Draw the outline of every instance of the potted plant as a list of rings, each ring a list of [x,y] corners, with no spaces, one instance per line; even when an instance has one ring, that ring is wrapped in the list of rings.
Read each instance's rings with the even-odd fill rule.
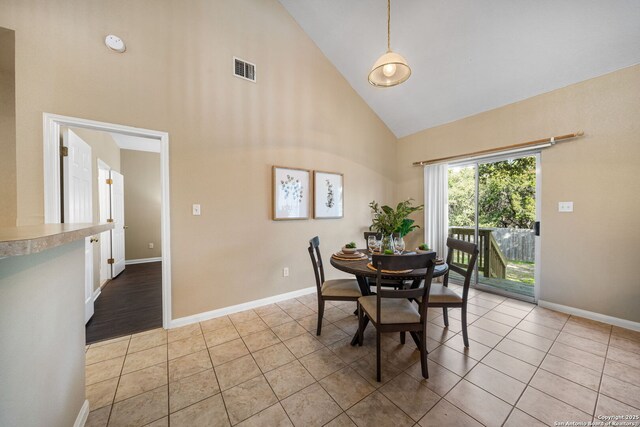
[[[423,205],[413,206],[413,199],[408,199],[398,203],[395,209],[387,205],[379,206],[377,202],[373,201],[369,204],[373,214],[372,224],[369,229],[381,233],[383,237],[382,250],[393,250],[393,234],[396,232],[401,239],[410,232],[420,227],[413,222],[415,221],[407,217],[413,213],[423,209]]]
[[[345,245],[342,249],[342,252],[346,254],[354,254],[356,251],[356,244],[355,242],[351,242],[346,244]]]
[[[422,254],[426,253],[431,252],[430,248],[429,248],[428,244],[424,243],[421,243],[416,250],[417,253]]]

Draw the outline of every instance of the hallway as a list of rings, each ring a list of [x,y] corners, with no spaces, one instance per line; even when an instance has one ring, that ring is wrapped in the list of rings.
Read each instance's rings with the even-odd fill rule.
[[[162,262],[149,263],[128,265],[123,273],[111,281],[102,289],[102,293],[95,303],[95,313],[86,326],[86,343],[89,344],[108,339],[162,327]]]

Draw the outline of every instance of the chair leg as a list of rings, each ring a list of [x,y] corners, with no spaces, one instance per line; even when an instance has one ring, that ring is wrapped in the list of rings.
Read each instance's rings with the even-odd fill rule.
[[[400,342],[403,346],[405,344],[406,336],[406,335],[405,331],[401,331],[400,334]]]
[[[380,330],[376,330],[376,358],[377,378],[377,382],[381,382],[381,335],[379,331]]]
[[[362,309],[359,303],[358,303],[357,307],[358,321],[358,345],[361,346],[363,345],[363,333],[364,325]]]
[[[469,346],[468,334],[467,329],[467,311],[466,304],[462,306],[461,313],[461,318],[462,326],[463,338],[464,346],[468,348]]]
[[[443,316],[445,327],[447,327],[449,326],[448,315],[448,309],[445,307],[443,307]]]
[[[424,328],[422,332],[420,352],[421,362],[422,374],[423,378],[427,379],[429,378],[428,371],[428,362],[427,355],[428,355],[426,339],[426,328]]]
[[[317,332],[317,336],[321,336],[321,330],[323,317],[324,309],[324,301],[321,297],[318,300],[318,311]]]

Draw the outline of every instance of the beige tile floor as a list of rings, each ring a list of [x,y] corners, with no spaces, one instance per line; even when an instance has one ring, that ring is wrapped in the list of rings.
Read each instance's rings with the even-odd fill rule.
[[[410,339],[400,346],[398,334],[383,335],[383,383],[375,382],[375,330],[369,326],[363,347],[350,347],[349,342],[357,327],[353,303],[330,303],[326,309],[322,335],[316,338],[316,297],[310,295],[168,331],[156,330],[90,345],[86,353],[86,392],[92,411],[86,426],[206,426],[229,425],[254,426],[395,426],[484,425],[488,426],[553,425],[555,421],[592,421],[602,415],[640,415],[640,333],[540,308],[530,304],[472,290],[469,302],[470,348],[463,348],[459,310],[450,310],[450,326],[445,329],[441,309],[429,310],[429,380],[422,379],[418,353]]]

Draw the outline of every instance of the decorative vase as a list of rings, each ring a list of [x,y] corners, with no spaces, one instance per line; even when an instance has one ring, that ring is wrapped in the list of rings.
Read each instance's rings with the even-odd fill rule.
[[[388,250],[390,250],[393,254],[394,252],[394,239],[392,234],[384,234],[382,240],[381,249],[381,253],[383,254]]]
[[[396,255],[400,255],[404,253],[405,247],[405,243],[402,235],[399,235],[398,237],[394,239],[394,252]]]

